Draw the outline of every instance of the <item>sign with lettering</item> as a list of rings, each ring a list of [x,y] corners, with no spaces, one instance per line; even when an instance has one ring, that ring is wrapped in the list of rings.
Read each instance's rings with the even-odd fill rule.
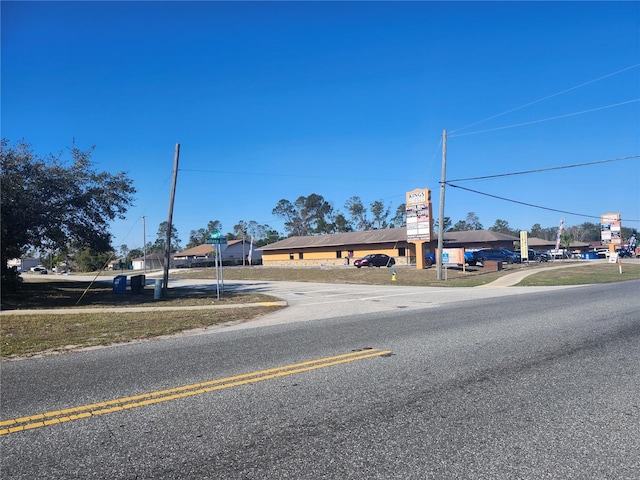
[[[443,248],[441,259],[442,259],[442,264],[446,265],[450,265],[463,266],[465,262],[464,248]],[[437,256],[437,249],[436,254]]]
[[[524,231],[520,231],[520,244],[521,260],[523,261],[527,261],[529,260],[528,255],[528,232],[523,230]]]
[[[205,244],[218,244],[220,245],[227,244],[227,239],[224,237],[213,237],[215,238],[210,237],[205,240]]]
[[[621,221],[620,214],[612,213],[601,215],[601,240],[603,244],[621,245],[622,241],[621,232]]]
[[[431,241],[433,227],[431,195],[430,189],[416,189],[406,193],[406,218],[407,240],[420,240]]]

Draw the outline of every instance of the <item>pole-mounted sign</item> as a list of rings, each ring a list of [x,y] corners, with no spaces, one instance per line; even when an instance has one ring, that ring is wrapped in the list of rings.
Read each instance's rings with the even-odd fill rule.
[[[621,217],[619,213],[610,213],[601,215],[601,240],[603,244],[616,245],[621,245],[622,241],[621,230]]]
[[[433,220],[432,213],[431,193],[431,189],[416,189],[406,193],[406,214],[407,236],[407,240],[423,240],[428,242],[432,240]]]
[[[227,244],[227,240],[226,237],[221,236],[220,232],[216,231],[215,232],[211,232],[209,238],[205,239],[205,244],[214,244],[218,245]]]

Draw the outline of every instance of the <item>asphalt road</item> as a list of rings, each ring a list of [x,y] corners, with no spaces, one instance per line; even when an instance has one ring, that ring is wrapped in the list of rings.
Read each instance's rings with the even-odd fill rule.
[[[382,291],[377,289],[345,292],[317,285],[280,286],[297,308],[297,319],[278,313],[258,321],[191,335],[2,364],[0,478],[160,478],[263,479],[374,478],[378,479],[503,478],[640,478],[640,281],[615,284],[556,289],[435,289]],[[35,414],[47,412],[48,426]]]

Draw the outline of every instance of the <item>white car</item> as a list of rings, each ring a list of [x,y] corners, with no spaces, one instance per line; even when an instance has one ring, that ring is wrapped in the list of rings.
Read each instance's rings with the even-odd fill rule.
[[[42,266],[35,266],[37,267],[32,267],[30,270],[31,272],[43,274],[48,274],[48,271]]]

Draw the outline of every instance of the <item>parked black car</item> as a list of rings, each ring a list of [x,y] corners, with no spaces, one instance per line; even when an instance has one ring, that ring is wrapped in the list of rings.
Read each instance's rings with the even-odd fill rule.
[[[357,268],[361,268],[362,266],[373,267],[378,267],[385,266],[390,267],[395,264],[395,260],[387,255],[383,254],[375,253],[377,254],[369,254],[362,258],[354,261],[354,264]]]
[[[505,248],[501,247],[500,248],[490,249],[483,249],[473,252],[473,257],[475,261],[481,263],[487,260],[496,261],[501,261],[506,263],[511,264],[519,260],[519,255]]]
[[[532,249],[528,249],[528,261],[543,262],[547,262],[549,259],[549,255],[545,252],[540,252]],[[516,252],[517,258],[517,263],[522,261],[520,250]]]

